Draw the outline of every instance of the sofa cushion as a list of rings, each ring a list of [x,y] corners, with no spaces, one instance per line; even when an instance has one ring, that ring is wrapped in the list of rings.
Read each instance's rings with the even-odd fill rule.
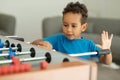
[[[15,31],[15,30],[16,26],[15,28],[16,22],[16,18],[14,16],[7,14],[0,13],[0,30],[2,31],[0,31],[2,35],[14,35]]]
[[[88,33],[82,33],[81,36],[86,38],[90,40],[94,40],[93,41],[98,44],[99,43],[100,45],[101,41],[100,38],[100,34]]]
[[[119,44],[120,40],[120,37],[119,36],[115,36],[114,34],[112,44],[111,43],[111,48],[113,56],[113,60],[117,60],[118,61],[119,60],[120,61],[120,42]],[[120,62],[119,62],[119,63],[120,63]]]
[[[95,19],[94,25],[93,28],[93,32],[96,33],[100,34],[103,30],[105,30],[109,32],[110,33],[112,33],[116,35],[120,35],[120,20],[114,19],[103,19],[105,18],[101,19],[97,18],[99,19]]]
[[[93,32],[93,28],[94,24],[93,22],[88,22],[88,26],[86,30],[85,29],[85,33],[92,33]]]
[[[43,31],[43,37],[47,37],[54,34],[61,33],[62,31],[62,17],[58,16],[56,17],[49,17],[44,19],[42,23],[43,29],[42,27]]]

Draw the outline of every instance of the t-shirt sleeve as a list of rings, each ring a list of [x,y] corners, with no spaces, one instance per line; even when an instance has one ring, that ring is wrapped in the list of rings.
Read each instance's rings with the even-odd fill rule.
[[[97,47],[95,43],[91,41],[90,45],[91,49],[91,52],[97,52],[101,50],[101,48]],[[95,55],[91,55],[92,59],[94,57],[96,57],[100,58],[102,56],[98,54]]]
[[[57,42],[58,36],[56,35],[52,35],[54,36],[50,36],[46,38],[43,38],[44,41],[47,41],[54,47]]]

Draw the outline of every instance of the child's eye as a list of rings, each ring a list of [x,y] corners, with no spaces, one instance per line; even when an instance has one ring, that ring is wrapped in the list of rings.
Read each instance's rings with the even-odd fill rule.
[[[69,25],[64,24],[64,27],[67,27]]]
[[[71,27],[75,28],[78,27],[74,25]]]

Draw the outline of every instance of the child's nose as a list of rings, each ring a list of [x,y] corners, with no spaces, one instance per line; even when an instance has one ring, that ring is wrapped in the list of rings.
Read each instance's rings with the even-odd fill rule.
[[[70,25],[67,30],[70,31],[72,31],[72,27]]]

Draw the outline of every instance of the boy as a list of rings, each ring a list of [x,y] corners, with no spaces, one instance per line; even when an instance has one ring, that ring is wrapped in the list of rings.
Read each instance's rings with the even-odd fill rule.
[[[112,34],[109,39],[108,34],[108,32],[104,31],[102,32],[101,37],[102,44],[100,45],[95,45],[95,43],[93,41],[86,39],[83,37],[81,37],[81,33],[85,31],[87,27],[88,24],[87,23],[88,11],[85,5],[78,2],[74,3],[72,2],[70,3],[64,8],[63,15],[63,20],[62,18],[63,23],[62,27],[63,31],[64,34],[58,34],[51,36],[48,37],[43,39],[44,40],[39,39],[32,42],[32,44],[43,47],[43,48],[50,49],[50,50],[55,49],[57,51],[67,54],[79,53],[88,52],[92,52],[99,51],[101,49],[110,49],[113,36]],[[112,54],[110,53],[111,54],[106,54],[101,56],[99,55],[89,56],[91,55],[87,56],[78,56],[78,57],[86,59],[89,59],[93,57],[97,57],[100,58],[100,61],[106,64],[110,64],[112,61]]]

